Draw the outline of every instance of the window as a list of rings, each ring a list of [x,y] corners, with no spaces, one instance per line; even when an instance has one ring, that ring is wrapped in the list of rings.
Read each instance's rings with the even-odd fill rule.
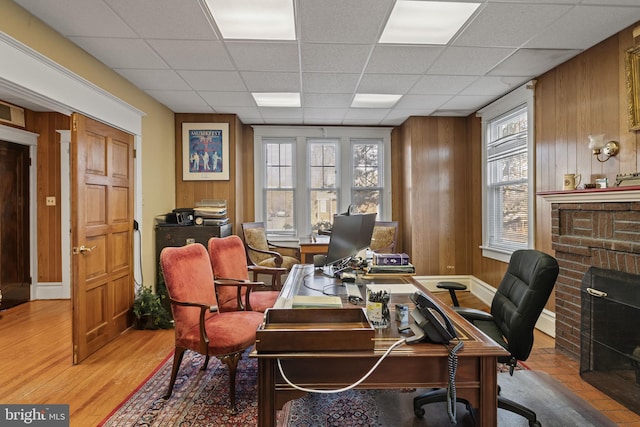
[[[274,139],[265,139],[264,143],[265,173],[264,197],[266,210],[265,225],[267,231],[285,231],[294,229],[295,217],[294,201],[295,197],[294,186],[294,169],[295,139],[278,140]]]
[[[391,215],[390,162],[390,128],[292,127],[254,126],[256,220],[265,222],[270,238],[280,236],[284,239],[292,239],[331,227],[333,216],[350,208],[361,213],[376,212],[379,220],[389,220]]]
[[[511,254],[515,250],[533,247],[533,183],[533,84],[528,84],[507,95],[479,112],[482,118],[483,138],[483,185],[483,255],[492,258],[508,262]]]
[[[373,213],[380,212],[381,207],[382,178],[380,165],[383,160],[382,151],[382,145],[380,140],[354,140],[352,144],[353,174],[352,186],[351,190],[352,196],[352,204],[359,213]]]

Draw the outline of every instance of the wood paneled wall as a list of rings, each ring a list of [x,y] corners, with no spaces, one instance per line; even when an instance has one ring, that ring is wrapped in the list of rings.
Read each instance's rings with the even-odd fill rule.
[[[394,203],[402,206],[402,230],[403,248],[410,256],[418,275],[453,274],[469,274],[471,270],[469,233],[471,225],[470,206],[470,182],[469,169],[471,164],[467,120],[463,118],[437,117],[411,117],[396,131],[400,147],[392,151],[402,157],[402,193],[394,198]]]
[[[176,162],[175,166],[176,186],[176,207],[180,208],[185,207],[189,208],[194,207],[196,202],[206,199],[223,199],[227,201],[227,207],[228,215],[233,226],[233,232],[237,235],[239,228],[239,217],[244,211],[242,188],[246,180],[241,161],[242,148],[237,141],[242,141],[244,129],[236,115],[230,114],[215,114],[179,113],[175,116],[175,156]],[[230,179],[225,181],[183,181],[182,176],[182,123],[229,123],[229,131]]]
[[[60,136],[56,130],[70,130],[70,117],[59,113],[48,113],[34,112],[26,110],[25,119],[26,130],[39,134],[37,149],[37,165],[31,165],[37,168],[37,238],[38,282],[62,282],[61,237],[61,205],[70,201],[61,200],[61,155]],[[56,206],[46,206],[46,199],[49,195],[56,198]]]
[[[578,173],[582,175],[582,182],[592,182],[597,177],[606,177],[611,185],[615,183],[616,175],[640,172],[640,156],[638,146],[640,132],[629,131],[627,111],[628,106],[625,65],[625,51],[634,45],[633,27],[624,30],[538,78],[535,93],[536,192],[562,190],[562,178],[564,173]],[[537,197],[536,248],[553,254],[551,246],[551,205]],[[588,135],[604,133],[606,140],[615,140],[620,142],[620,154],[603,163],[599,162],[588,148]]]

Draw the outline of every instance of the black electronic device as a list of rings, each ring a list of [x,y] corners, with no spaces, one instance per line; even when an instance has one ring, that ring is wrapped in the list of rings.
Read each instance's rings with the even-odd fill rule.
[[[176,208],[170,213],[166,214],[165,219],[166,223],[170,224],[185,225],[193,225],[194,221],[194,210],[191,208]]]
[[[415,303],[416,307],[411,315],[416,323],[411,328],[414,333],[413,337],[407,339],[407,342],[415,342],[425,339],[431,342],[448,344],[452,340],[458,336],[451,321],[442,311],[434,301],[421,291],[417,291],[409,298]]]
[[[375,223],[376,213],[371,214],[339,215],[334,217],[333,225],[326,256],[324,260],[324,265],[333,265],[343,260],[352,258],[360,251],[366,248],[370,245],[372,235]]]

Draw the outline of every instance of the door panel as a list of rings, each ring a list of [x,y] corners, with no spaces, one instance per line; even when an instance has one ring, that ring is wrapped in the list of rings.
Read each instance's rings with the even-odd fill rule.
[[[29,301],[30,297],[30,272],[29,268],[30,252],[29,241],[29,147],[0,140],[0,289],[2,293],[0,308],[5,309]]]
[[[72,259],[74,311],[73,323],[74,351],[74,364],[79,362],[124,331],[131,324],[130,311],[134,296],[133,273],[133,136],[78,114],[73,115],[71,156],[72,184],[72,244],[75,252]]]

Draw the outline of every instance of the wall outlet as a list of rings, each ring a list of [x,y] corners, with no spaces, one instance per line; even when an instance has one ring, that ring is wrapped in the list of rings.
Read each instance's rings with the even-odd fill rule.
[[[56,204],[56,197],[54,196],[49,196],[47,197],[46,198],[46,206],[55,206]]]

